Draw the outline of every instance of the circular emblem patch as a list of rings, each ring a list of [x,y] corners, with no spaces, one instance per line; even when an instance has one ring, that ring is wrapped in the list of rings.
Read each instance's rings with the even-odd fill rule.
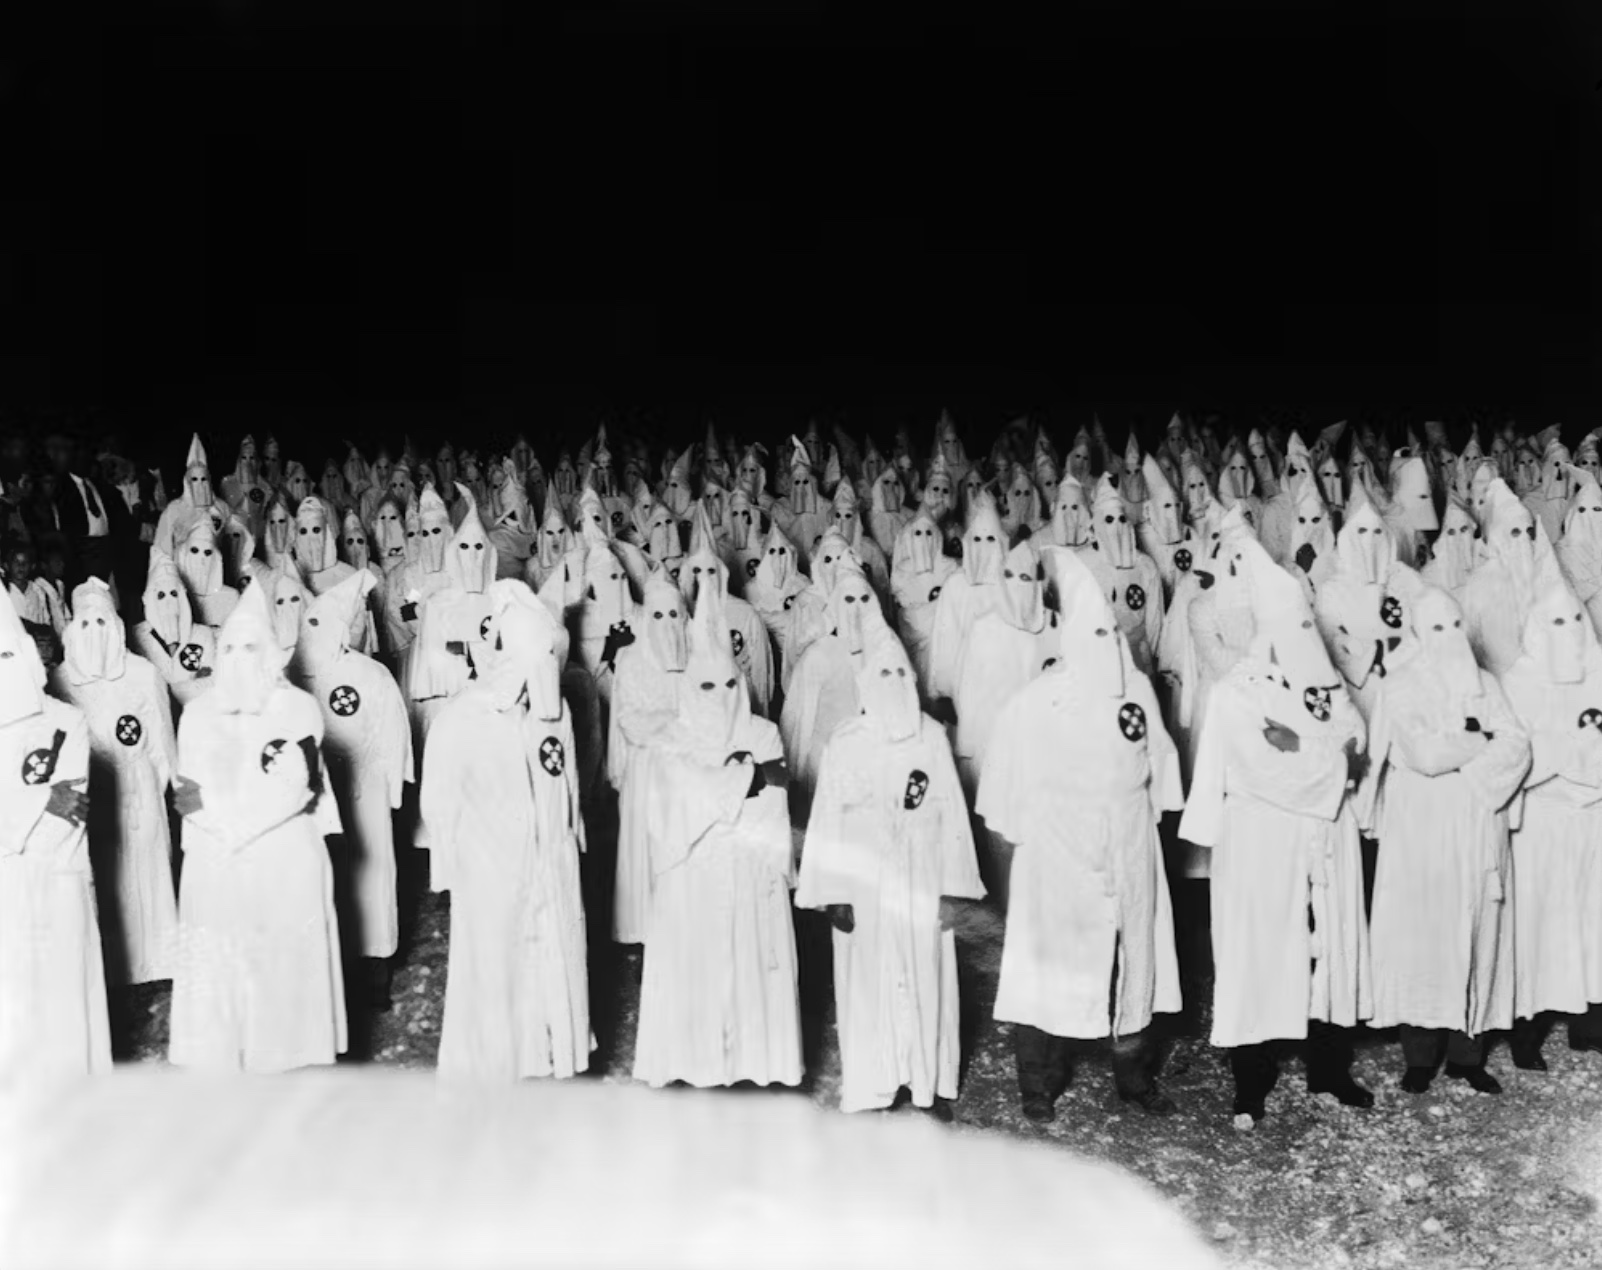
[[[263,772],[270,774],[275,770],[288,744],[287,740],[279,739],[273,739],[264,747],[260,757],[260,764]]]
[[[1380,616],[1383,623],[1391,629],[1400,629],[1402,625],[1402,607],[1399,601],[1394,597],[1386,595],[1383,599],[1380,606]]]
[[[1146,736],[1147,724],[1145,715],[1141,706],[1132,702],[1126,702],[1118,711],[1118,725],[1125,738],[1132,742],[1138,742]]]
[[[1581,728],[1589,727],[1602,731],[1602,710],[1595,708],[1588,708],[1580,714],[1576,725]]]
[[[350,717],[359,711],[361,700],[358,690],[352,686],[344,685],[336,687],[330,694],[329,703],[332,712],[341,717]]]
[[[1173,561],[1177,570],[1181,572],[1188,572],[1192,567],[1193,559],[1190,550],[1186,548],[1180,548],[1173,554]]]
[[[1304,705],[1313,718],[1320,722],[1328,721],[1331,715],[1331,693],[1329,688],[1310,687],[1304,690]]]
[[[120,716],[115,726],[114,734],[118,742],[127,747],[132,747],[138,744],[142,737],[142,725],[137,716],[129,714]]]
[[[731,628],[730,632],[732,652],[737,657],[742,655],[745,649],[745,639],[742,633],[738,630]]]
[[[249,500],[254,504],[260,505],[264,500],[264,495],[262,490],[258,487],[253,487],[249,492]]]
[[[488,641],[493,622],[493,616],[486,616],[480,623],[479,632],[481,641]]]
[[[204,650],[200,645],[191,643],[185,645],[180,649],[177,660],[184,670],[192,673],[200,669],[204,659]]]
[[[24,784],[37,786],[48,783],[55,770],[57,755],[56,750],[41,748],[28,753],[24,758],[21,773],[21,778]]]
[[[750,762],[754,764],[754,759],[751,751],[740,750],[732,753],[725,759],[725,765],[733,765]]]
[[[745,572],[748,579],[753,579],[756,577],[760,563],[759,558],[751,558],[746,561],[745,568]]]
[[[540,743],[538,753],[541,766],[550,776],[559,776],[565,771],[565,750],[561,741],[553,736],[549,736]]]
[[[1144,609],[1146,598],[1143,588],[1137,584],[1130,584],[1125,591],[1125,601],[1129,609],[1133,612],[1138,612]]]
[[[927,794],[929,779],[926,773],[915,768],[909,773],[904,796],[904,810],[916,810],[921,806]]]

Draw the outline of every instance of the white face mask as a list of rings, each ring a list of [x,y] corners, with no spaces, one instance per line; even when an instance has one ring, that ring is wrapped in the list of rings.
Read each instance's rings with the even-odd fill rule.
[[[790,496],[791,509],[797,514],[807,514],[816,510],[816,492],[810,472],[805,470],[799,470],[792,474]]]
[[[432,514],[426,518],[419,516],[417,536],[417,554],[423,570],[428,573],[437,573],[443,569],[448,545],[449,518]]]
[[[937,517],[951,510],[952,504],[952,488],[949,479],[942,477],[936,477],[927,484],[924,491],[923,502],[925,508]]]
[[[1112,567],[1120,569],[1134,568],[1136,551],[1134,531],[1121,504],[1115,512],[1110,506],[1103,507],[1096,528],[1097,545]]]
[[[1025,631],[1036,632],[1043,628],[1045,618],[1044,607],[1045,569],[1031,543],[1025,542],[1012,550],[1005,559],[1003,572],[1004,613],[1011,625]]]
[[[1211,501],[1209,488],[1204,477],[1197,473],[1187,479],[1185,488],[1187,509],[1190,518],[1194,522],[1204,516]]]
[[[346,561],[354,568],[365,569],[370,562],[369,544],[366,535],[358,530],[353,529],[345,535],[343,542]]]
[[[781,586],[788,580],[792,567],[792,554],[788,547],[782,544],[770,543],[765,551],[765,564],[770,572],[773,585]]]
[[[471,594],[482,594],[493,579],[493,568],[490,564],[486,541],[481,532],[463,537],[459,535],[454,544],[453,559],[457,578],[463,590]]]
[[[869,661],[858,678],[858,695],[865,715],[883,729],[891,741],[905,740],[917,735],[921,725],[921,715],[916,679],[902,650],[886,643],[886,647]]]
[[[213,594],[219,589],[221,574],[221,562],[213,535],[208,532],[192,533],[185,547],[180,553],[177,563],[185,583],[194,596],[207,596]]]
[[[288,492],[292,500],[297,504],[310,493],[309,479],[303,473],[297,473],[291,477],[287,483]]]
[[[977,524],[967,532],[963,546],[963,567],[969,582],[976,585],[999,583],[1001,579],[1004,549],[998,525],[987,519],[984,523]]]
[[[192,505],[198,508],[210,507],[213,502],[213,494],[209,477],[205,470],[200,468],[189,468],[185,477],[188,500]]]
[[[687,620],[683,604],[675,591],[670,595],[665,589],[647,595],[646,634],[654,660],[661,669],[670,672],[684,671],[687,659]]]
[[[1075,492],[1063,494],[1059,488],[1059,498],[1054,508],[1053,521],[1053,537],[1058,546],[1077,547],[1087,544],[1090,537],[1090,514],[1083,501],[1082,494]]]
[[[909,551],[914,571],[922,573],[934,570],[938,547],[937,537],[938,531],[934,525],[926,519],[921,518],[911,523],[907,530],[910,542]]]
[[[286,509],[280,506],[268,515],[266,527],[266,547],[270,553],[281,556],[289,553],[292,548],[292,530],[290,517]]]
[[[1560,684],[1572,684],[1582,682],[1586,676],[1586,656],[1588,640],[1584,614],[1576,606],[1572,611],[1561,616],[1553,616],[1545,626],[1547,665],[1552,682]]]
[[[287,652],[295,648],[299,634],[303,610],[303,597],[300,587],[291,580],[286,578],[280,580],[276,588],[272,613],[274,628],[280,648]]]
[[[681,568],[681,589],[693,612],[704,590],[722,595],[722,581],[716,561],[712,557],[702,554],[690,556]]]
[[[1336,508],[1343,507],[1345,502],[1343,484],[1338,464],[1332,459],[1326,459],[1319,469],[1319,478],[1320,490],[1327,505]]]
[[[387,562],[397,562],[406,558],[406,532],[400,513],[392,506],[385,506],[378,511],[376,518],[376,527],[377,537],[383,560]]]
[[[1250,478],[1248,465],[1244,457],[1237,454],[1225,468],[1225,477],[1230,491],[1235,498],[1245,498],[1250,491]]]
[[[864,578],[859,575],[840,580],[830,598],[829,606],[834,619],[834,633],[842,642],[847,652],[856,655],[864,651],[866,617],[869,607],[874,602],[871,589]]]
[[[729,518],[731,542],[736,550],[747,550],[754,536],[755,530],[755,518],[749,507],[736,507],[731,510]]]
[[[326,535],[325,524],[320,518],[302,521],[298,524],[295,548],[296,563],[304,574],[321,573],[325,567]]]

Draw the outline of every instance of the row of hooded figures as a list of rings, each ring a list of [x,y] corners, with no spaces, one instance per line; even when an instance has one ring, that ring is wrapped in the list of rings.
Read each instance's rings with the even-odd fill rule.
[[[1556,431],[1449,449],[1438,425],[1391,453],[1373,431],[1219,439],[1176,418],[1153,454],[1084,430],[1061,461],[1044,432],[1018,423],[975,463],[943,415],[927,463],[809,431],[770,472],[765,449],[706,442],[664,460],[654,483],[641,446],[614,472],[604,433],[547,477],[525,441],[486,469],[443,448],[433,462],[351,459],[295,492],[262,480],[248,439],[218,498],[200,439],[155,535],[142,613],[129,638],[106,585],[92,578],[72,594],[62,663],[48,673],[9,604],[0,609],[0,1058],[6,1071],[101,1069],[109,1062],[105,985],[172,978],[171,1063],[264,1072],[330,1062],[348,1045],[339,925],[350,922],[381,1002],[397,946],[396,843],[428,850],[432,888],[452,893],[440,1074],[500,1080],[584,1072],[595,1046],[586,987],[587,924],[645,949],[634,1076],[652,1085],[797,1084],[803,1070],[794,910],[820,910],[830,923],[846,1111],[912,1103],[948,1113],[959,1073],[956,914],[991,891],[1007,916],[994,1018],[1013,1025],[1024,1114],[1044,1122],[1067,1081],[1070,1041],[1107,1040],[1119,1096],[1163,1115],[1149,1025],[1183,1005],[1168,876],[1211,878],[1212,1044],[1230,1051],[1237,1116],[1262,1117],[1285,1042],[1305,1042],[1308,1087],[1360,1108],[1373,1099],[1350,1075],[1352,1029],[1400,1027],[1405,1089],[1425,1091],[1439,1068],[1487,1094],[1486,1035],[1510,1028],[1515,1065],[1540,1071],[1542,1029],[1564,1014],[1572,1047],[1602,1048],[1602,504],[1594,434],[1572,459]],[[588,823],[617,796],[613,902],[587,913],[580,873]],[[349,856],[353,898],[336,912],[328,838]],[[175,893],[169,823],[180,826],[181,886]],[[1366,902],[1362,839],[1378,843]]]

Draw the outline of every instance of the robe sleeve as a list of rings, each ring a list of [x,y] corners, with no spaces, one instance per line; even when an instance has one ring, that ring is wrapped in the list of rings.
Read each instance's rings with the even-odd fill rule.
[[[1181,838],[1198,846],[1210,848],[1217,845],[1222,829],[1226,763],[1228,744],[1224,729],[1229,726],[1234,712],[1230,703],[1237,690],[1226,680],[1215,685],[1209,696],[1204,718],[1199,721],[1200,731],[1190,787],[1178,831]]]
[[[1403,702],[1393,702],[1393,710],[1388,719],[1392,743],[1404,764],[1424,776],[1433,777],[1460,770],[1476,758],[1480,751],[1488,747],[1483,735],[1468,732],[1460,727],[1454,730],[1438,727],[1421,705]]]
[[[937,797],[942,816],[940,841],[941,859],[941,896],[981,900],[987,894],[978,867],[971,820],[967,814],[966,803],[949,742],[944,731],[931,719],[924,717],[923,728],[928,739],[929,759],[930,796]]]
[[[1164,622],[1164,610],[1161,600],[1163,589],[1161,574],[1151,557],[1142,556],[1141,578],[1147,599],[1143,612],[1143,623],[1147,647],[1150,653],[1153,669],[1159,664],[1159,652]]]
[[[587,853],[587,839],[585,822],[581,809],[582,805],[579,775],[579,764],[570,762],[564,765],[564,780],[567,788],[568,806],[572,833],[580,853]],[[575,750],[573,713],[570,708],[566,712],[566,741],[570,755]]]
[[[955,584],[955,579],[948,579],[935,603],[929,654],[929,687],[931,698],[955,698],[963,642],[965,635],[962,621],[964,584]]]
[[[1190,624],[1190,648],[1200,674],[1215,683],[1224,678],[1234,663],[1234,656],[1223,640],[1222,631],[1217,619],[1217,602],[1198,602],[1194,599],[1187,610]]]
[[[214,721],[209,717],[191,722],[194,714],[186,714],[179,730],[179,775],[188,775],[200,785],[202,808],[186,819],[216,842],[237,850],[308,810],[312,796],[310,771],[305,783],[290,780],[252,781],[249,793],[227,793],[222,782],[211,779],[205,732]],[[314,729],[304,717],[292,720],[290,743],[285,752],[304,756],[299,742],[307,738],[321,743],[320,720]],[[333,803],[331,794],[317,801]],[[317,761],[322,764],[319,747]]]
[[[1476,795],[1497,811],[1505,808],[1522,785],[1531,763],[1531,746],[1528,734],[1509,706],[1500,685],[1487,673],[1482,676],[1489,719],[1482,722],[1494,738],[1462,769]]]
[[[86,831],[83,825],[75,825],[44,810],[41,803],[41,813],[27,834],[23,851],[31,857],[49,859],[64,865],[85,841]],[[89,794],[90,745],[86,715],[74,707],[71,720],[63,729],[66,734],[50,784],[73,783],[82,793]],[[47,803],[49,786],[45,788]]]
[[[419,814],[428,831],[431,889],[437,893],[451,889],[451,871],[460,819],[460,792],[469,750],[456,735],[457,729],[450,710],[436,718],[430,730],[429,744],[425,747],[419,796]]]
[[[1541,688],[1527,685],[1516,671],[1503,679],[1503,689],[1509,705],[1525,725],[1531,744],[1531,767],[1525,779],[1525,789],[1533,789],[1557,777],[1588,787],[1602,786],[1602,742],[1594,729],[1559,726],[1542,709]]]
[[[171,708],[171,694],[166,685],[151,666],[149,693],[157,736],[150,748],[151,761],[157,775],[158,787],[164,793],[172,783],[177,761],[177,747]]]
[[[650,801],[650,835],[653,873],[664,873],[684,863],[695,846],[713,827],[737,823],[751,783],[751,769],[744,764],[709,766],[657,749],[646,752],[646,761],[634,777],[648,782],[643,792]]]
[[[1154,811],[1159,818],[1162,812],[1181,812],[1185,805],[1180,762],[1178,750],[1162,722],[1163,716],[1150,680],[1143,675],[1132,678],[1131,695],[1141,706],[1147,718],[1147,752],[1150,769],[1150,790]]]
[[[385,716],[384,733],[393,749],[386,764],[386,791],[391,809],[400,809],[404,798],[404,786],[416,782],[417,774],[412,734],[404,700],[395,681],[386,673],[384,683]]]
[[[753,711],[765,717],[771,705],[773,686],[773,662],[771,644],[765,624],[752,613],[753,621],[746,623],[745,640],[745,652],[749,667],[749,684],[751,692]]]
[[[1022,822],[1017,819],[1021,795],[1027,792],[1021,779],[1028,764],[1027,720],[1029,691],[1027,686],[1023,691],[1015,694],[997,716],[982,764],[975,802],[975,814],[985,820],[988,830],[1013,843],[1018,845]]]
[[[806,830],[794,903],[797,908],[821,909],[833,904],[856,903],[855,881],[861,869],[860,851],[847,837],[848,805],[851,801],[849,776],[860,756],[853,736],[837,733],[825,748],[819,768],[817,784]]]

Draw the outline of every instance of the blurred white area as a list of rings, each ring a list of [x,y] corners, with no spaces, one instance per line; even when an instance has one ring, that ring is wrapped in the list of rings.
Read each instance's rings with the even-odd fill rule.
[[[128,1070],[8,1101],[0,1110],[0,1263],[8,1270],[326,1268],[689,1267],[959,1266],[1215,1267],[1214,1255],[1152,1189],[1111,1166],[1079,1160],[1057,1148],[945,1128],[918,1116],[848,1116],[822,1111],[792,1093],[660,1091],[588,1081],[527,1083],[494,1092],[453,1089],[423,1073],[336,1069],[218,1083],[162,1069]]]

